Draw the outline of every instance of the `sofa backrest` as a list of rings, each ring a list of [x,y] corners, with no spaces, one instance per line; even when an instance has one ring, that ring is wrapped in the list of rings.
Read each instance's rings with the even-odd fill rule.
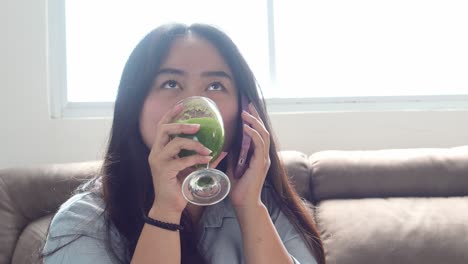
[[[468,147],[459,147],[448,149],[414,149],[367,151],[325,151],[316,153],[310,157],[311,175],[312,184],[314,188],[314,201],[342,198],[396,197],[437,197],[460,196],[468,195]]]
[[[468,195],[468,146],[440,149],[398,149],[359,151],[320,151],[309,156],[296,151],[281,151],[282,158],[287,165],[287,169],[299,193],[304,197],[314,203],[329,199],[363,198],[382,197],[435,197],[464,196]]]

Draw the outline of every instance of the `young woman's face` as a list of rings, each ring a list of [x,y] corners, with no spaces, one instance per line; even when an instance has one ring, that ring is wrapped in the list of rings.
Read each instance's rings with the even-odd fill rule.
[[[140,117],[140,131],[144,141],[148,148],[152,147],[157,128],[158,123],[164,114],[174,106],[178,101],[191,96],[202,96],[210,98],[217,104],[223,117],[225,132],[225,142],[224,149],[227,150],[231,145],[234,139],[234,133],[238,119],[238,97],[233,75],[230,69],[216,48],[208,41],[194,34],[189,33],[188,35],[176,39],[173,43],[166,59],[162,64],[156,76],[151,90],[145,100]]]

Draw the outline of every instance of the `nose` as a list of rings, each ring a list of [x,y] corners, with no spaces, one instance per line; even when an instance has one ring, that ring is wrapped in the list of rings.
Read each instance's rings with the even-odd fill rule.
[[[205,87],[203,87],[204,83],[200,80],[194,80],[192,77],[192,80],[187,80],[187,82],[182,91],[179,95],[179,99],[184,99],[190,97],[196,96],[200,96],[207,97],[205,93]]]
[[[200,87],[197,85],[192,85],[188,87],[185,87],[185,90],[179,95],[178,99],[181,100],[191,97],[195,97],[194,96],[198,97],[202,97],[209,98],[212,100],[213,100],[205,91],[204,87]]]

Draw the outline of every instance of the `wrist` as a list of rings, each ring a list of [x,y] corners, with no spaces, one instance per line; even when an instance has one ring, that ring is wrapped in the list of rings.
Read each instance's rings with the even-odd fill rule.
[[[255,218],[258,214],[263,212],[264,211],[268,211],[266,207],[261,200],[253,203],[249,203],[248,205],[239,206],[235,206],[234,208],[237,216],[238,216],[239,220],[241,220],[245,219],[249,217],[253,217]]]
[[[179,224],[181,219],[182,212],[177,210],[170,209],[161,207],[157,205],[153,205],[148,214],[148,217],[161,221],[170,223]]]

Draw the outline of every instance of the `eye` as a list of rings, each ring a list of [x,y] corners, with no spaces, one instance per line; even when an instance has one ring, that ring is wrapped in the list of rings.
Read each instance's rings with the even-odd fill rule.
[[[162,88],[167,89],[175,89],[180,88],[179,84],[174,80],[169,80],[165,82],[161,85]]]
[[[208,88],[208,90],[216,91],[220,91],[225,89],[225,87],[219,82],[215,82],[211,84],[210,84]]]

